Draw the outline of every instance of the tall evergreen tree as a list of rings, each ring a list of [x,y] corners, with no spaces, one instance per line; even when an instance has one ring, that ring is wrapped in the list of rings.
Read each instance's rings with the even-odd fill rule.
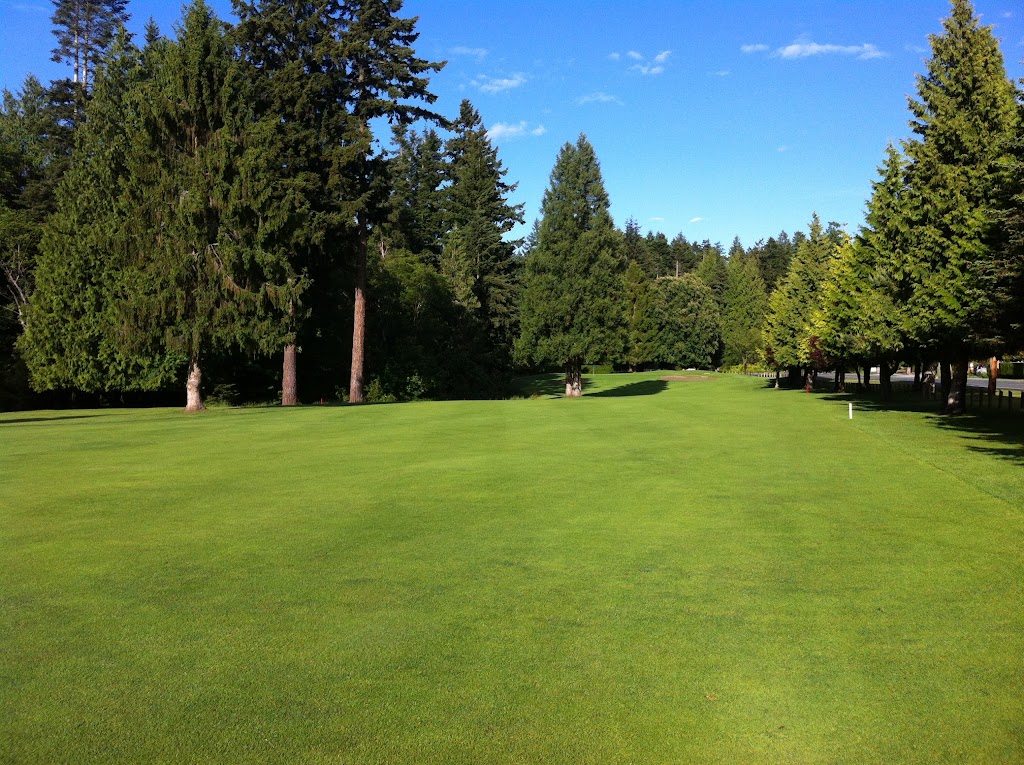
[[[664,366],[682,368],[712,368],[717,364],[720,354],[722,335],[719,306],[710,288],[695,274],[690,273],[677,277],[662,277],[655,281],[658,304],[659,328],[657,338],[657,361]]]
[[[126,24],[131,15],[127,11],[127,0],[53,0],[54,10],[51,20],[54,25],[53,33],[57,39],[57,45],[52,52],[52,60],[59,63],[64,61],[72,67],[71,81],[85,93],[91,92],[96,69],[112,43],[118,28]]]
[[[767,306],[767,295],[756,257],[739,251],[731,254],[727,267],[727,281],[723,299],[722,317],[724,354],[724,364],[742,364],[745,374],[748,363],[756,358],[762,344],[762,332]]]
[[[721,246],[705,242],[702,248],[702,258],[696,269],[696,274],[711,290],[719,306],[722,307],[727,281],[726,260],[722,253]]]
[[[675,261],[671,246],[665,235],[660,232],[649,232],[645,238],[645,242],[648,256],[649,267],[655,278],[662,276],[670,276],[675,275]]]
[[[517,321],[517,276],[515,250],[519,243],[505,238],[515,225],[522,222],[522,205],[509,205],[508,198],[517,185],[505,183],[506,170],[488,136],[479,114],[467,99],[460,106],[460,115],[453,125],[454,134],[446,144],[451,182],[447,189],[447,216],[450,229],[446,243],[445,271],[451,275],[457,293],[467,286],[473,297],[473,306],[491,338],[492,344],[504,356],[510,353]]]
[[[420,133],[409,129],[407,125],[399,123],[393,127],[394,154],[389,163],[389,174],[391,189],[389,216],[386,235],[392,246],[399,247],[417,255],[436,270],[439,266],[447,224],[447,191],[444,187],[449,180],[450,169],[446,161],[444,144],[436,130],[427,129]]]
[[[117,40],[97,80],[94,96],[88,103],[69,170],[57,190],[56,209],[44,229],[36,275],[36,288],[27,309],[25,333],[19,343],[36,390],[71,388],[88,391],[155,389],[172,380],[182,358],[175,352],[165,353],[153,336],[116,309],[122,296],[134,297],[127,276],[131,249],[128,245],[126,223],[139,212],[127,198],[126,188],[132,183],[131,139],[145,131],[133,94],[145,77],[138,51],[123,34]]]
[[[582,396],[581,368],[585,362],[610,361],[620,357],[624,346],[622,262],[619,252],[618,239],[609,211],[609,202],[594,149],[585,136],[581,135],[575,144],[565,144],[560,151],[542,202],[542,214],[536,244],[526,258],[521,314],[521,333],[517,343],[517,354],[521,360],[561,366],[565,371],[566,397]]]
[[[288,286],[275,297],[287,331],[283,338],[282,379],[282,405],[293,405],[299,401],[298,340],[311,314],[310,302],[333,303],[336,297],[321,294],[334,283],[339,264],[347,255],[348,213],[342,206],[349,192],[343,181],[354,128],[348,106],[353,86],[339,45],[346,26],[336,2],[325,0],[297,4],[286,0],[235,0],[234,8],[239,20],[235,35],[242,63],[238,73],[248,81],[246,90],[252,106],[253,124],[245,129],[245,151],[241,162],[252,176],[251,187],[263,190],[259,220],[261,250],[265,251],[267,268],[276,273],[275,280]],[[318,294],[309,302],[308,287],[312,281]],[[329,322],[322,316],[319,327]]]
[[[338,52],[351,86],[346,101],[352,121],[350,131],[344,142],[346,151],[344,177],[347,183],[342,207],[344,218],[354,222],[355,270],[352,357],[349,392],[350,401],[361,404],[365,399],[364,369],[366,324],[367,254],[371,226],[378,222],[386,206],[379,180],[386,157],[375,150],[371,122],[384,117],[392,122],[409,122],[419,119],[444,123],[443,118],[417,103],[432,104],[437,98],[428,89],[428,73],[439,71],[444,64],[417,58],[411,46],[418,37],[415,18],[399,18],[402,0],[350,0],[339,5],[339,19],[342,24]]]
[[[814,325],[821,297],[821,290],[829,271],[831,261],[836,253],[836,245],[826,234],[816,213],[811,220],[809,236],[802,239],[785,278],[770,298],[764,338],[765,357],[775,368],[789,368],[794,375],[802,367],[812,366],[811,352],[816,343]]]
[[[908,319],[912,334],[939,349],[942,355],[953,362],[953,383],[944,410],[955,414],[965,410],[968,361],[972,355],[997,350],[1005,344],[1006,330],[1000,319],[997,301],[1001,268],[997,212],[1018,120],[1013,83],[1008,80],[999,46],[990,27],[982,26],[968,0],[952,0],[950,16],[943,21],[944,33],[930,37],[932,53],[925,74],[918,77],[917,98],[910,98],[911,127],[916,137],[906,142],[905,150],[909,160],[909,206],[915,241],[910,266],[915,287],[908,303]]]
[[[632,372],[657,359],[658,323],[657,300],[658,294],[637,260],[631,260],[623,276],[624,282],[626,313],[626,347],[625,360]]]
[[[670,243],[670,264],[672,269],[668,275],[678,276],[696,269],[700,262],[700,258],[691,243],[681,234],[677,234]]]

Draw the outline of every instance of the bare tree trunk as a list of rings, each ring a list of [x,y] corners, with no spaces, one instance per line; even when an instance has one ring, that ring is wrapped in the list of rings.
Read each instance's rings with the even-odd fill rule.
[[[577,361],[567,362],[565,374],[565,397],[569,398],[582,397],[582,386],[581,363]]]
[[[780,383],[781,369],[777,367],[775,371],[775,382],[774,389],[780,389]]]
[[[871,363],[867,362],[864,367],[864,376],[863,381],[864,387],[866,392],[870,392],[871,370]]]
[[[946,360],[939,361],[940,375],[940,395],[944,403],[949,397],[952,384],[950,362]]]
[[[284,350],[284,354],[282,376],[282,393],[281,406],[294,406],[298,404],[297,391],[297,347],[295,343],[289,343]]]
[[[366,303],[367,269],[367,244],[368,232],[363,213],[357,214],[358,240],[356,256],[352,358],[349,392],[349,402],[364,403],[364,370]]]
[[[945,414],[961,414],[966,412],[967,401],[966,396],[969,359],[966,353],[961,353],[955,360],[952,366],[951,386],[946,396]]]
[[[913,392],[918,393],[922,392],[922,369],[923,365],[920,360],[915,362],[914,367],[914,379],[912,387]]]
[[[201,371],[197,357],[193,355],[189,363],[186,385],[187,402],[185,412],[197,412],[205,410],[201,394]]]
[[[999,362],[997,357],[993,356],[989,359],[988,374],[988,392],[990,397],[994,397],[997,392],[997,388],[999,372],[998,371]]]

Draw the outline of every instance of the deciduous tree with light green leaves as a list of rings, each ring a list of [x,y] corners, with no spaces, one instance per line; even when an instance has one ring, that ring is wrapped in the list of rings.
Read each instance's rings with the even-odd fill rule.
[[[625,343],[624,301],[622,275],[625,267],[620,254],[619,238],[609,212],[609,203],[596,153],[584,134],[574,144],[566,143],[560,151],[541,204],[542,215],[535,244],[526,258],[521,311],[521,332],[515,348],[520,361],[559,366],[565,370],[565,397],[582,396],[582,364],[620,360]]]

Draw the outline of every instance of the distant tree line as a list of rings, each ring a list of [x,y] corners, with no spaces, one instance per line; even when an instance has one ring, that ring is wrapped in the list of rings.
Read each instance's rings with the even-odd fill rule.
[[[616,229],[595,151],[584,136],[561,147],[532,233],[522,242],[509,237],[523,215],[481,117],[468,100],[452,120],[432,111],[428,77],[444,65],[415,56],[415,19],[401,18],[397,0],[235,1],[233,25],[219,20],[202,0],[185,8],[172,40],[150,23],[139,45],[123,30],[128,11],[124,0],[55,1],[55,60],[67,62],[73,75],[46,86],[29,76],[19,93],[4,92],[0,116],[0,408],[19,407],[76,395],[84,402],[155,395],[185,386],[187,409],[201,409],[204,392],[231,401],[393,400],[495,396],[515,371],[559,369],[565,372],[567,396],[580,395],[584,364],[607,364],[626,369],[768,365],[798,380],[817,371],[880,368],[884,395],[896,364],[940,365],[949,411],[962,411],[968,358],[1020,351],[1024,287],[1024,154],[1020,93],[1007,78],[995,39],[964,0],[955,0],[911,105],[913,138],[888,149],[861,231],[854,238],[813,216],[807,233],[782,233],[745,248],[737,237],[730,246],[642,232],[634,218]],[[388,141],[373,133],[390,122]]]

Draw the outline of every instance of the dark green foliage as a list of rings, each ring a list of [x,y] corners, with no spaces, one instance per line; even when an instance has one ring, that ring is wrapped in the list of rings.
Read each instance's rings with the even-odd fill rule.
[[[701,259],[694,247],[681,233],[674,238],[670,244],[670,255],[671,259],[670,263],[672,270],[669,275],[680,275],[695,270],[699,264]]]
[[[618,239],[608,210],[609,204],[594,149],[582,134],[575,144],[565,144],[560,151],[542,202],[542,215],[535,245],[527,255],[521,313],[521,334],[517,343],[517,354],[523,362],[561,366],[578,375],[582,363],[616,360],[621,356],[624,343],[622,261],[619,254]]]
[[[675,258],[670,244],[664,234],[660,232],[649,232],[645,238],[645,243],[648,253],[649,275],[653,274],[652,278],[675,275]]]
[[[990,27],[982,26],[968,1],[953,0],[951,15],[943,21],[944,32],[931,38],[932,52],[925,74],[918,77],[917,97],[910,99],[911,127],[916,136],[904,145],[909,164],[909,213],[914,231],[909,267],[915,285],[908,304],[908,326],[915,339],[961,357],[999,346],[1005,339],[1006,327],[1001,323],[995,297],[1000,268],[996,209],[1010,158],[1011,142],[1019,125],[1014,88],[1006,75],[1001,52]]]
[[[657,309],[659,320],[656,362],[664,366],[682,368],[712,368],[719,363],[722,335],[719,305],[711,290],[700,278],[693,274],[685,274],[679,277],[663,277],[654,282],[657,295]]]
[[[410,131],[406,125],[399,123],[393,127],[394,156],[389,163],[389,174],[391,182],[391,194],[387,235],[392,245],[416,254],[435,268],[439,266],[446,226],[446,191],[442,187],[448,179],[449,169],[445,160],[444,144],[435,130],[428,129],[421,133]]]
[[[449,162],[446,217],[449,229],[446,239],[443,267],[461,304],[475,312],[498,353],[509,357],[517,326],[518,272],[515,250],[519,243],[505,238],[515,225],[522,222],[522,206],[508,204],[508,197],[517,187],[504,181],[506,172],[476,110],[467,99],[461,103],[459,119],[453,124],[453,137],[445,144]]]
[[[724,297],[727,281],[726,261],[720,245],[712,245],[705,241],[701,246],[701,260],[695,271],[696,275],[710,288],[719,306],[723,305]]]
[[[134,285],[126,276],[133,252],[128,246],[126,222],[138,213],[127,192],[133,174],[131,139],[144,134],[141,116],[131,95],[144,76],[137,49],[122,35],[107,61],[89,103],[69,170],[57,191],[55,212],[49,220],[41,242],[35,289],[26,313],[26,329],[19,344],[37,390],[68,388],[90,391],[158,388],[169,381],[182,360],[176,353],[164,354],[149,333],[116,308],[121,297],[134,298]]]
[[[723,298],[722,318],[724,351],[723,363],[727,365],[741,364],[745,366],[757,359],[762,343],[762,333],[767,307],[767,295],[756,257],[752,254],[745,254],[742,250],[731,255],[727,267],[727,283]]]
[[[788,270],[790,262],[796,250],[796,243],[790,240],[787,232],[783,231],[776,237],[771,237],[765,242],[759,242],[752,248],[757,258],[766,289],[769,293],[773,291],[780,279],[784,277]]]
[[[645,364],[652,362],[657,358],[657,348],[659,324],[657,293],[638,262],[633,260],[629,264],[623,276],[626,306],[626,347],[625,360],[631,371],[642,369]]]
[[[650,275],[652,267],[649,261],[649,255],[644,238],[640,231],[639,225],[635,219],[631,217],[626,222],[622,235],[622,257],[627,264],[635,262],[640,266],[644,273]]]
[[[912,239],[905,210],[907,191],[904,176],[905,162],[891,144],[867,208],[866,222],[855,242],[841,247],[823,287],[821,317],[815,324],[823,349],[830,358],[847,367],[878,362],[896,363],[909,343],[903,307],[911,294],[907,258]]]

